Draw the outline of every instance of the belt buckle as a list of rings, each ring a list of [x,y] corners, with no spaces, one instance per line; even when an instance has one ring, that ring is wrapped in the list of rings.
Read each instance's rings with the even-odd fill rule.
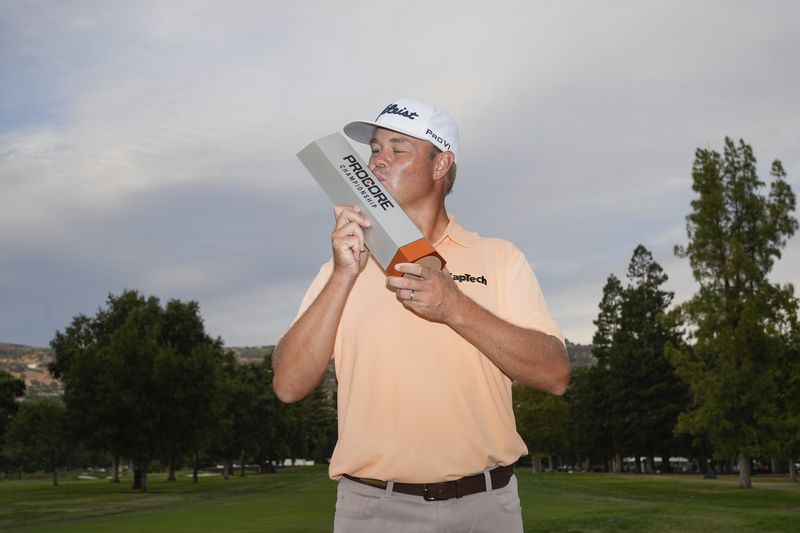
[[[423,490],[423,499],[426,501],[437,501],[437,498],[433,495],[431,495],[429,489],[428,484],[423,484],[422,488]]]

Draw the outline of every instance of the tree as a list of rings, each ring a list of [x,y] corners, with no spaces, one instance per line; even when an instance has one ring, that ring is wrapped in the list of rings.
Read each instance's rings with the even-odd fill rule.
[[[58,331],[51,344],[56,357],[49,370],[64,383],[64,399],[71,424],[90,448],[106,450],[115,458],[114,479],[118,480],[119,457],[126,457],[134,463],[134,487],[148,491],[147,475],[150,462],[162,452],[174,457],[179,449],[196,450],[203,431],[203,424],[210,420],[216,370],[220,363],[221,341],[210,339],[204,331],[197,304],[172,301],[164,309],[157,298],[144,296],[129,290],[118,296],[109,295],[106,307],[99,309],[95,317],[77,316],[63,333]]]
[[[273,380],[272,355],[271,349],[262,360],[259,370],[262,385],[257,400],[257,411],[260,417],[253,423],[258,445],[258,459],[261,465],[261,472],[275,472],[274,464],[278,463],[291,454],[289,450],[290,414],[292,404],[286,404],[280,401],[275,394],[271,384]]]
[[[611,399],[609,395],[610,389],[610,355],[614,337],[620,326],[623,298],[623,287],[619,279],[611,273],[607,279],[599,305],[598,315],[594,322],[596,329],[592,341],[593,345],[592,352],[598,363],[584,371],[572,373],[571,383],[565,397],[570,409],[570,418],[573,422],[571,433],[574,448],[579,455],[583,455],[588,463],[585,467],[590,468],[594,461],[602,461],[605,470],[615,452],[610,425]],[[615,470],[620,466],[620,460],[614,460]]]
[[[160,449],[164,412],[168,407],[160,402],[158,383],[154,376],[158,358],[163,357],[164,347],[159,344],[162,312],[158,299],[154,297],[145,298],[139,296],[135,307],[128,309],[123,322],[114,330],[109,332],[108,343],[99,347],[102,359],[107,365],[104,374],[105,393],[101,397],[111,405],[115,412],[116,420],[111,423],[120,439],[120,453],[132,461],[134,469],[134,488],[138,488],[145,492],[149,490],[148,477],[149,465]],[[114,398],[108,393],[113,389],[116,393]]]
[[[207,441],[208,428],[215,422],[213,408],[219,394],[219,371],[223,355],[222,339],[213,339],[206,334],[197,301],[184,302],[172,299],[166,306],[162,318],[160,343],[162,347],[155,364],[154,377],[157,383],[156,389],[162,404],[171,406],[161,413],[162,428],[161,453],[166,456],[168,465],[168,480],[175,481],[175,468],[178,458],[185,452],[191,454],[193,465],[192,483],[198,483],[197,462],[200,450]]]
[[[537,472],[542,470],[541,465],[542,458],[547,457],[551,472],[554,466],[553,457],[560,452],[566,451],[569,447],[567,428],[570,427],[569,412],[565,398],[552,395],[518,384],[513,384],[514,410],[518,431],[528,447],[533,457],[533,470]]]
[[[42,398],[23,403],[9,426],[5,451],[8,456],[26,466],[32,471],[39,469],[52,472],[54,486],[58,486],[58,469],[62,464],[72,447],[67,436],[65,409],[60,401],[48,398]]]
[[[307,457],[317,462],[327,462],[331,456],[337,439],[337,427],[335,402],[333,398],[333,392],[325,389],[324,384],[320,384],[305,398],[296,404],[300,407],[305,422],[303,429],[308,434]],[[293,406],[289,403],[288,407]]]
[[[679,257],[688,258],[700,290],[680,309],[692,328],[690,340],[695,341],[692,349],[673,349],[672,356],[680,375],[690,386],[694,405],[680,416],[679,427],[695,435],[707,434],[718,458],[738,459],[741,487],[750,488],[750,464],[752,456],[772,451],[778,416],[777,408],[779,392],[774,376],[779,364],[780,343],[775,335],[783,314],[792,312],[785,304],[793,300],[793,287],[770,284],[768,275],[786,243],[799,226],[794,216],[795,196],[784,179],[785,173],[779,160],[772,164],[772,180],[768,196],[761,193],[765,184],[758,177],[753,149],[742,140],[737,144],[726,137],[723,154],[707,149],[697,149],[692,171],[693,189],[698,195],[691,203],[692,211],[687,217],[688,246],[675,248]]]
[[[612,458],[612,470],[621,471],[623,456],[635,456],[638,470],[640,457],[648,457],[648,469],[654,469],[655,455],[669,457],[671,449],[675,447],[673,432],[678,415],[688,401],[687,389],[678,377],[665,353],[665,344],[678,344],[680,337],[677,321],[666,312],[674,296],[662,288],[668,277],[645,247],[640,244],[634,251],[627,271],[628,285],[624,286],[614,274],[608,277],[599,306],[598,318],[594,321],[597,328],[593,340],[593,351],[597,364],[584,372],[576,373],[567,396],[573,423],[571,440],[576,451],[590,460],[601,459],[606,466]]]
[[[239,363],[231,351],[224,353],[220,376],[220,395],[215,407],[216,422],[214,429],[211,448],[214,454],[223,460],[223,475],[227,480],[231,473],[234,461],[238,460],[243,470],[246,457],[255,453],[258,449],[257,428],[264,423],[259,416],[259,388],[269,386],[261,374],[259,365]]]
[[[609,426],[607,389],[608,369],[599,363],[590,367],[576,368],[571,372],[570,385],[564,397],[568,407],[571,424],[568,429],[571,449],[575,451],[577,464],[583,463],[584,470],[592,470],[595,464],[602,464],[603,471],[607,471],[610,460],[614,453]]]
[[[19,409],[19,404],[17,400],[23,396],[26,387],[24,381],[15,377],[4,371],[0,371],[0,451],[4,449],[5,436],[10,422],[12,418]],[[4,457],[0,453],[0,468],[5,468],[2,462]]]
[[[654,458],[657,454],[668,458],[672,449],[673,431],[679,414],[688,404],[688,392],[686,386],[678,377],[665,353],[665,344],[678,345],[680,337],[677,326],[666,313],[674,295],[661,287],[667,280],[667,275],[644,246],[640,245],[635,249],[629,264],[627,276],[630,284],[622,291],[618,322],[606,359],[609,368],[608,393],[611,400],[610,423],[615,450],[625,455],[633,455],[637,463],[637,470],[641,471],[640,457],[648,457],[648,470],[654,470]]]
[[[777,423],[776,437],[780,456],[787,460],[788,464],[789,479],[793,482],[797,481],[797,473],[794,465],[796,457],[800,457],[800,326],[797,319],[797,301],[787,302],[786,307],[792,310],[783,317],[785,322],[778,330],[778,360],[775,371],[775,382],[777,386],[779,419]]]
[[[598,318],[594,321],[596,329],[593,339],[593,354],[598,362],[607,362],[614,341],[614,337],[621,326],[621,319],[623,300],[623,287],[620,281],[615,275],[610,274],[603,289],[603,294],[599,306]]]
[[[247,376],[243,381],[250,385],[253,404],[250,412],[240,416],[246,421],[246,433],[243,440],[251,457],[260,463],[262,472],[274,472],[274,463],[279,463],[288,458],[294,459],[301,458],[311,459],[317,462],[326,462],[331,457],[337,436],[337,427],[334,386],[330,383],[333,379],[331,373],[301,401],[290,404],[283,403],[276,396],[271,386],[273,373],[272,362],[272,351],[268,350],[259,365],[244,365]]]
[[[119,482],[119,467],[121,454],[126,444],[125,430],[127,425],[126,414],[119,404],[121,363],[119,356],[106,350],[110,342],[111,333],[120,327],[130,310],[141,303],[140,295],[132,291],[127,291],[118,297],[109,295],[106,308],[98,310],[97,315],[91,318],[82,314],[76,316],[63,332],[58,331],[51,343],[55,358],[49,366],[50,373],[64,384],[64,401],[67,412],[68,423],[77,437],[90,449],[111,453],[113,462],[112,482]]]

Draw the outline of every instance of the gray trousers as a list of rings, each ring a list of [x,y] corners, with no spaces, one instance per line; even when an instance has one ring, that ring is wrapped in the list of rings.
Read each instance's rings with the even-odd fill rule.
[[[426,501],[421,497],[392,492],[392,482],[384,489],[366,485],[344,478],[339,481],[334,526],[335,533],[523,533],[522,517],[516,477],[512,476],[508,484],[503,488],[442,501]]]

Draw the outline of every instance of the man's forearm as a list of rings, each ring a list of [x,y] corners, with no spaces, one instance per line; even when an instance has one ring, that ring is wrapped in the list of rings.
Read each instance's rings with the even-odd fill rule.
[[[534,388],[561,396],[566,390],[568,384],[570,371],[566,350],[559,339],[539,331],[518,327],[503,320],[464,295],[464,300],[458,310],[448,322],[451,328],[486,355],[496,366],[512,379]]]
[[[346,301],[354,281],[334,272],[316,299],[283,337],[276,348],[273,357],[273,367],[274,371],[273,388],[279,399],[285,402],[299,401],[319,384],[332,355],[338,327]]]

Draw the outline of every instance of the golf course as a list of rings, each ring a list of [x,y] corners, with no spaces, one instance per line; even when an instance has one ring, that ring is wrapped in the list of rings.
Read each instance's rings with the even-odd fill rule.
[[[233,476],[226,480],[217,475],[202,477],[195,486],[183,471],[176,482],[166,482],[164,474],[150,474],[150,492],[131,491],[129,477],[118,484],[112,484],[102,476],[92,479],[80,472],[64,472],[59,486],[54,487],[48,476],[20,480],[7,478],[0,482],[0,531],[66,531],[123,533],[136,531],[191,532],[205,531],[328,532],[332,530],[336,484],[329,480],[324,466],[285,468],[276,474],[249,474],[244,477]],[[526,532],[609,532],[613,531],[704,532],[796,531],[800,520],[800,485],[790,483],[785,476],[755,476],[752,490],[739,489],[736,476],[724,476],[711,480],[698,475],[658,475],[579,473],[532,473],[527,469],[517,469]]]

